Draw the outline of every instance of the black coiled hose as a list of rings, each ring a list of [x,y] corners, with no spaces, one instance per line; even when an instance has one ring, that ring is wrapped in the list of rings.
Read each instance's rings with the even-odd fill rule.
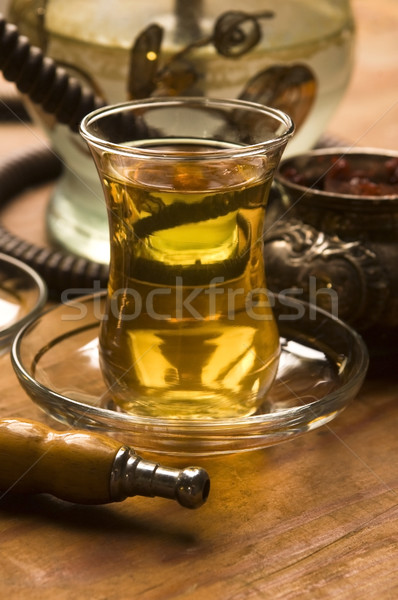
[[[51,297],[57,298],[62,290],[73,288],[87,288],[87,294],[94,281],[100,281],[100,287],[105,287],[108,275],[108,267],[62,251],[37,246],[19,238],[0,225],[0,251],[17,258],[28,264],[40,274],[48,285]],[[54,154],[47,148],[32,148],[9,158],[0,164],[0,207],[4,206],[9,200],[28,187],[33,186],[56,179],[60,175],[62,168],[61,163]]]
[[[8,23],[0,13],[0,67],[5,79],[15,83],[19,91],[27,95],[31,100],[56,117],[59,122],[67,125],[76,132],[83,117],[96,108],[104,105],[103,101],[95,96],[92,91],[84,88],[77,79],[73,78],[50,58],[44,56],[40,48],[31,45],[26,37],[19,34],[17,27]],[[40,247],[19,238],[0,225],[0,251],[19,259],[33,267],[47,283],[51,296],[56,299],[62,291],[69,288],[91,288],[94,281],[99,281],[102,288],[106,285],[108,274],[107,266],[62,251]],[[47,148],[34,148],[27,151],[20,152],[0,163],[0,208],[18,194],[28,187],[56,179],[63,172],[60,160]]]
[[[40,104],[43,109],[56,117],[58,122],[69,126],[73,131],[77,132],[81,121],[84,116],[96,108],[104,105],[103,101],[95,96],[93,92],[83,87],[77,79],[70,76],[65,69],[56,65],[51,58],[44,56],[40,48],[31,45],[27,37],[20,34],[16,26],[7,22],[0,13],[0,67],[6,80],[15,83],[19,91],[27,95],[35,104]]]

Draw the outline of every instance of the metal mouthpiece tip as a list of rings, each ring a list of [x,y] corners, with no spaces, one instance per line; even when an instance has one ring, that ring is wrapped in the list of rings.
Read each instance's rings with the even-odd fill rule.
[[[176,500],[184,507],[193,509],[198,508],[206,502],[210,491],[210,479],[208,474],[205,469],[197,467],[188,467],[180,472],[176,488]]]

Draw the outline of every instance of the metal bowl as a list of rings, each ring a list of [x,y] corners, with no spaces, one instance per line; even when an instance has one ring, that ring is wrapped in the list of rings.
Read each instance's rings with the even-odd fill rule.
[[[265,232],[265,251],[268,285],[275,293],[289,289],[292,294],[328,310],[361,332],[377,332],[385,337],[396,336],[398,324],[398,153],[374,149],[328,148],[305,153],[282,161],[275,177],[276,194]]]

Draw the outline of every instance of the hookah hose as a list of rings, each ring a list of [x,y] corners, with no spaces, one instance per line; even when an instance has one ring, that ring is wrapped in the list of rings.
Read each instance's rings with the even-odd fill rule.
[[[40,48],[31,45],[27,37],[20,34],[16,26],[7,22],[0,13],[0,68],[5,79],[15,83],[18,90],[44,109],[55,116],[59,123],[68,125],[72,131],[77,132],[80,122],[85,115],[105,104],[92,91],[83,87],[78,80],[72,77],[49,57],[44,56]],[[39,247],[20,239],[0,225],[0,251],[22,260],[36,270],[46,281],[51,295],[56,297],[62,290],[71,287],[90,287],[95,279],[101,282],[101,286],[107,286],[108,266],[57,250]],[[0,164],[0,208],[28,186],[33,186],[55,179],[61,174],[62,166],[58,159],[48,148],[24,151]]]
[[[7,22],[0,13],[0,65],[5,79],[15,83],[19,91],[28,95],[33,102],[42,106],[43,110],[54,115],[59,123],[68,125],[73,131],[77,132],[81,121],[85,115],[104,104],[102,100],[98,99],[93,92],[82,87],[78,80],[69,76],[65,69],[56,65],[51,58],[44,56],[40,48],[31,45],[27,37],[19,34],[17,27]]]
[[[62,251],[39,246],[21,239],[0,224],[0,251],[12,256],[28,264],[40,274],[46,282],[49,289],[50,296],[56,299],[63,290],[69,288],[91,288],[93,281],[100,281],[101,287],[106,287],[108,275],[108,266]],[[54,179],[60,175],[62,169],[61,164],[57,157],[46,148],[40,149],[35,148],[18,153],[0,164],[0,208],[6,204],[9,200],[28,187],[40,184]]]

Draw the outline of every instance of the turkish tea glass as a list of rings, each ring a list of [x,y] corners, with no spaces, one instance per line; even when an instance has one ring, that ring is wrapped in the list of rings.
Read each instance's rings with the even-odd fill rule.
[[[102,184],[106,201],[110,231],[110,265],[106,312],[101,321],[99,339],[101,369],[114,401],[123,410],[140,416],[188,419],[218,419],[251,415],[262,402],[276,375],[280,349],[278,332],[272,309],[272,300],[267,292],[263,256],[263,225],[270,186],[283,151],[294,129],[291,119],[281,111],[244,101],[200,98],[162,98],[137,101],[102,108],[86,116],[81,124],[81,133],[91,150]]]

